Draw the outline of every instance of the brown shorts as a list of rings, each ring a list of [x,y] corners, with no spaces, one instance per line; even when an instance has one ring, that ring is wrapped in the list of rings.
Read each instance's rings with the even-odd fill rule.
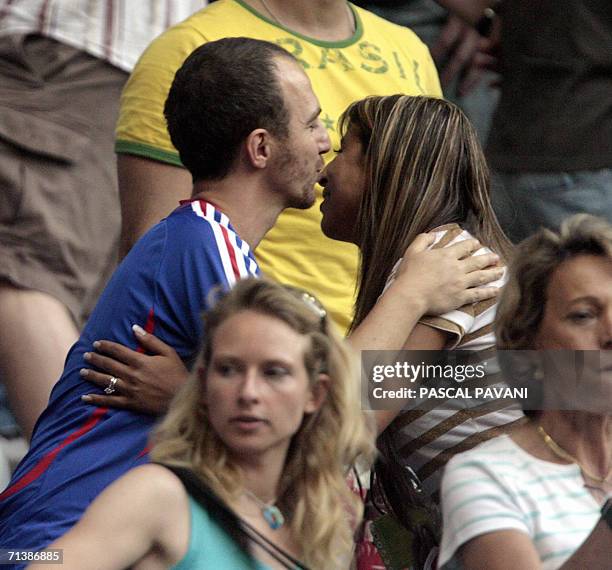
[[[121,91],[128,74],[80,50],[44,37],[28,35],[0,37],[0,279],[21,288],[37,290],[50,294],[66,305],[78,325],[90,309],[115,265],[120,222],[120,212],[116,179],[116,163],[113,149],[115,125]]]

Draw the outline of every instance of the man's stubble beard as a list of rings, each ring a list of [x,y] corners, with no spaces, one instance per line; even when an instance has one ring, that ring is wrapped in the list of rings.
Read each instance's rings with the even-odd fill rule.
[[[312,207],[316,201],[316,196],[315,185],[318,173],[314,172],[309,180],[303,184],[299,197],[289,194],[286,207],[304,210]],[[306,171],[306,165],[305,161],[301,163],[299,157],[290,149],[280,163],[279,168],[281,171],[287,174],[286,180],[288,186],[293,185],[296,178],[302,178],[301,173]]]

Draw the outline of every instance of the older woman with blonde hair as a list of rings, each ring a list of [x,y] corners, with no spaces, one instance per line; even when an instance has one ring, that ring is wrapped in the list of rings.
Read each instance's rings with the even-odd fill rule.
[[[512,570],[610,568],[612,514],[609,497],[612,490],[612,227],[608,222],[586,215],[578,215],[566,221],[557,233],[545,229],[520,244],[510,271],[510,280],[500,299],[496,329],[499,349],[514,351],[503,358],[510,373],[509,381],[529,391],[524,403],[529,422],[506,435],[498,437],[450,460],[445,473],[442,493],[444,532],[439,563],[444,568]]]
[[[63,567],[79,569],[160,568],[194,569],[219,568],[343,568],[348,565],[353,545],[353,532],[361,516],[361,500],[346,485],[346,473],[359,457],[366,461],[373,456],[373,434],[360,410],[359,391],[355,381],[354,357],[336,332],[323,307],[309,294],[262,280],[242,280],[205,317],[207,333],[196,370],[171,405],[170,410],[152,436],[151,464],[136,468],[111,485],[92,504],[78,525],[49,547],[63,549]]]

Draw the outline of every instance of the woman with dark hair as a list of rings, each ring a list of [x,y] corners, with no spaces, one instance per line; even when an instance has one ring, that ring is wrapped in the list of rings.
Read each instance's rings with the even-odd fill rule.
[[[545,229],[518,245],[508,284],[500,299],[496,327],[498,348],[513,351],[506,360],[509,367],[509,381],[534,393],[524,400],[529,421],[509,434],[496,438],[452,459],[446,468],[442,489],[444,529],[439,567],[478,570],[484,568],[534,570],[610,568],[612,513],[609,496],[612,492],[612,225],[602,220],[583,214],[568,219],[557,233]]]
[[[390,274],[405,250],[420,233],[442,230],[447,224],[455,224],[453,235],[459,225],[503,258],[507,258],[512,247],[498,224],[490,202],[489,173],[476,133],[464,113],[453,104],[437,98],[395,95],[382,97],[368,97],[349,106],[340,119],[341,147],[335,151],[337,156],[324,170],[320,182],[324,189],[322,230],[331,238],[355,243],[360,249],[361,266],[355,316],[351,328],[355,329],[370,311],[383,291]]]
[[[63,549],[63,568],[79,569],[162,568],[192,569],[347,568],[352,553],[354,529],[361,517],[361,500],[346,486],[346,474],[358,457],[367,463],[374,450],[374,434],[360,410],[359,390],[355,382],[354,356],[336,331],[322,306],[309,294],[263,280],[241,280],[205,317],[206,335],[194,373],[173,402],[165,418],[153,433],[150,455],[155,464],[138,467],[115,482],[95,500],[75,527],[49,547]]]
[[[355,243],[360,251],[361,262],[353,330],[360,325],[393,280],[404,250],[419,233],[430,232],[436,236],[435,247],[444,247],[475,236],[484,247],[474,255],[494,251],[504,261],[510,254],[511,246],[498,224],[490,202],[488,168],[474,129],[459,107],[440,99],[396,95],[369,98],[353,103],[340,119],[342,141],[336,157],[324,170],[320,182],[324,188],[322,229],[330,238]],[[373,502],[411,531],[407,536],[389,519],[374,528],[384,528],[375,536],[388,560],[393,558],[394,543],[412,541],[413,554],[401,564],[424,567],[439,534],[436,509],[442,468],[451,456],[503,432],[512,423],[522,418],[520,411],[510,401],[482,402],[450,400],[434,405],[415,398],[408,401],[402,410],[377,411],[381,456],[375,468]],[[436,317],[424,316],[406,338],[404,348],[413,350],[458,349],[480,352],[483,360],[494,356],[495,339],[492,328],[495,311],[495,301],[467,305]],[[389,528],[397,528],[398,534],[390,533]],[[461,378],[449,383],[458,386]]]

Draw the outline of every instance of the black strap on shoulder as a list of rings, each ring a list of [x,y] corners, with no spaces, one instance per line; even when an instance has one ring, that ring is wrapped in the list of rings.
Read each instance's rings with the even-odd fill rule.
[[[203,482],[193,471],[187,468],[165,464],[159,464],[172,472],[180,479],[189,495],[193,497],[203,508],[207,513],[230,537],[247,555],[252,556],[248,540],[241,528],[241,519],[206,485]]]
[[[294,570],[309,570],[306,566],[267,538],[251,525],[239,517],[190,469],[167,464],[157,463],[172,472],[180,479],[188,493],[205,509],[207,513],[249,557],[253,556],[251,543],[255,543],[274,558],[287,569]]]

